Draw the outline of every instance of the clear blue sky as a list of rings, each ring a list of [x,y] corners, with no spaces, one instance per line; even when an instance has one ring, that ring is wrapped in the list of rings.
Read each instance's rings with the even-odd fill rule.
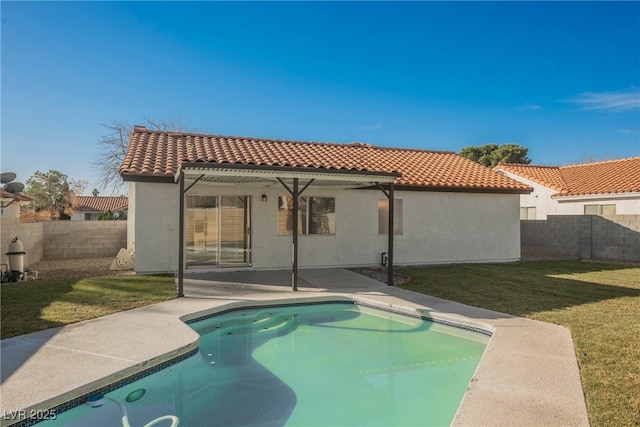
[[[91,165],[105,123],[114,120],[142,123],[145,118],[178,118],[202,133],[333,142],[364,142],[381,145],[457,151],[468,145],[516,143],[526,146],[535,164],[568,164],[586,159],[620,158],[640,155],[640,2],[420,2],[188,3],[166,2],[25,2],[1,2],[2,47],[1,170],[16,172],[24,183],[36,170],[58,169],[74,179],[89,180],[88,195],[98,179]]]

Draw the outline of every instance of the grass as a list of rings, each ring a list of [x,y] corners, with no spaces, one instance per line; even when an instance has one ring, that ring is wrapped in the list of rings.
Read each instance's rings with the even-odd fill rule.
[[[407,289],[471,305],[565,326],[571,331],[579,365],[591,426],[640,426],[640,268],[622,265],[573,261],[542,261],[507,264],[476,264],[405,269],[399,272],[411,277],[410,282],[400,286]]]
[[[0,325],[0,337],[5,338],[69,324],[102,316],[175,298],[176,293],[173,276],[114,276],[48,281],[36,281],[2,285],[0,304],[2,319]]]

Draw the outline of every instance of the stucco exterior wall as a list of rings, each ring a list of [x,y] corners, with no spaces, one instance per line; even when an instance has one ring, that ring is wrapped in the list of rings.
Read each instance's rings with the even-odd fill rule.
[[[395,237],[395,263],[401,265],[464,262],[511,261],[520,259],[519,195],[402,191],[396,191],[396,199],[403,199],[403,233]],[[299,267],[366,266],[379,264],[381,252],[387,252],[387,235],[378,235],[378,200],[386,199],[382,192],[374,190],[325,189],[311,186],[302,196],[335,197],[335,235],[301,235],[299,239]],[[129,221],[134,225],[136,256],[135,268],[138,273],[177,271],[179,206],[179,186],[175,184],[131,183],[136,189],[130,189]],[[214,187],[197,183],[188,194],[250,196],[252,201],[252,268],[291,268],[291,235],[277,235],[277,197],[289,195],[281,186],[263,187],[223,186]],[[263,194],[267,196],[266,203],[261,200]]]
[[[129,194],[130,205],[128,210],[136,212],[128,219],[134,226],[135,258],[135,270],[142,273],[157,272],[170,272],[177,271],[178,267],[179,184],[163,184],[139,182],[134,184],[135,190]],[[135,200],[132,206],[131,200]]]
[[[128,184],[129,200],[129,210],[127,220],[127,249],[135,249],[135,228],[136,208],[135,210],[136,202],[136,183],[131,182]]]
[[[558,192],[509,172],[501,171],[505,175],[518,181],[527,184],[533,188],[533,193],[520,195],[520,207],[536,207],[536,220],[546,220],[548,215],[584,215],[584,206],[596,204],[616,204],[616,215],[635,215],[640,214],[640,194],[615,196],[617,195],[591,195],[572,198],[552,198],[551,196]]]
[[[1,220],[3,224],[6,222],[10,222],[14,220],[20,221],[20,203],[13,201],[9,198],[0,198],[2,205],[7,207],[2,208],[1,216]]]
[[[624,198],[596,197],[585,197],[579,200],[569,200],[565,201],[561,200],[557,201],[558,207],[558,211],[560,214],[573,215],[584,215],[584,205],[595,205],[593,204],[603,205],[616,204],[616,215],[636,215],[640,214],[640,194],[635,198]]]

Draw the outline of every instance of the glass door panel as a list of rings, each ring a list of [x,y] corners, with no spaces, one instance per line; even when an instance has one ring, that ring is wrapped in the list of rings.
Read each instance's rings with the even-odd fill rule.
[[[186,231],[185,235],[186,245],[185,257],[187,267],[210,266],[227,266],[250,265],[251,261],[250,224],[250,196],[198,196],[186,195]]]
[[[247,196],[221,196],[220,201],[220,265],[250,265],[250,198]]]
[[[186,198],[186,262],[187,266],[214,266],[219,264],[218,256],[219,242],[219,229],[218,225],[219,221],[219,201],[217,196],[188,196]]]

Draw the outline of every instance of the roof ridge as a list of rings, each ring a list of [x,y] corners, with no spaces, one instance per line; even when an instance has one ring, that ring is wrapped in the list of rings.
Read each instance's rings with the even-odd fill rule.
[[[503,166],[511,166],[528,167],[532,167],[545,168],[554,169],[559,168],[562,166],[546,165],[535,165],[531,164],[513,163],[499,163],[493,168],[497,168],[502,165]]]
[[[453,151],[445,150],[433,150],[414,148],[408,148],[385,146],[380,146],[362,142],[346,142],[342,143],[334,142],[314,141],[294,140],[275,138],[268,138],[245,136],[239,136],[212,134],[207,134],[191,132],[175,131],[168,131],[156,130],[139,127],[135,127],[131,133],[151,133],[172,135],[179,136],[191,136],[211,138],[221,138],[226,139],[271,142],[298,144],[307,144],[359,148],[368,148],[380,150],[387,150],[407,152],[421,152],[441,154],[457,154]]]
[[[75,198],[83,197],[95,199],[102,198],[128,198],[128,196],[103,196],[83,195],[79,195]]]
[[[560,168],[578,167],[583,166],[590,166],[594,165],[601,164],[616,162],[628,161],[631,160],[640,159],[640,156],[631,156],[633,157],[628,157],[617,159],[610,159],[592,162],[571,164],[560,166]]]

